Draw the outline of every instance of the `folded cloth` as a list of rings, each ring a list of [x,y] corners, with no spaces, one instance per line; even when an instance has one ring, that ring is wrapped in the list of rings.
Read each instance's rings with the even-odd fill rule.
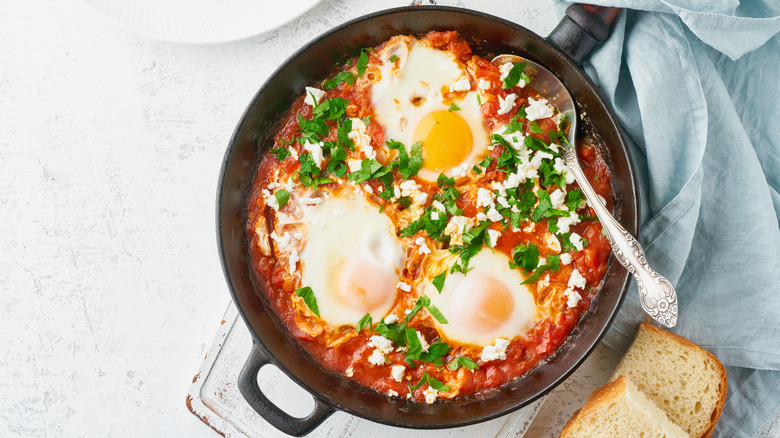
[[[598,4],[628,8],[617,20],[609,37],[583,66],[617,114],[628,137],[632,159],[637,169],[641,199],[641,231],[639,237],[651,265],[676,285],[679,302],[679,321],[673,331],[712,351],[727,367],[730,393],[714,436],[751,437],[780,404],[780,140],[780,2],[755,0],[741,5],[737,0],[701,1],[693,0],[593,0]],[[634,282],[605,342],[619,350],[627,348],[639,321],[647,319],[640,306]]]

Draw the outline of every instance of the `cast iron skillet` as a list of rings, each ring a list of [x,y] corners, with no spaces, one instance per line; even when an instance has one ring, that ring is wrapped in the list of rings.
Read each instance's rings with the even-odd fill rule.
[[[218,243],[223,267],[231,294],[254,339],[252,351],[239,378],[239,388],[251,406],[272,425],[287,434],[299,436],[310,432],[337,409],[363,418],[393,426],[427,429],[461,426],[489,420],[520,408],[546,393],[572,373],[591,351],[606,330],[622,300],[628,281],[628,273],[612,259],[601,290],[587,312],[559,350],[545,362],[520,378],[496,390],[467,398],[440,401],[431,405],[390,398],[324,369],[295,342],[254,283],[246,233],[247,201],[254,171],[261,158],[271,145],[280,120],[294,100],[303,93],[304,87],[326,77],[333,66],[357,54],[361,48],[374,46],[397,34],[423,34],[432,30],[456,30],[470,42],[475,53],[489,59],[497,53],[515,53],[541,63],[560,76],[578,103],[581,114],[587,114],[583,129],[599,138],[604,147],[600,151],[612,173],[615,217],[635,236],[637,231],[637,195],[634,185],[634,174],[619,125],[595,87],[578,65],[606,35],[617,11],[608,7],[600,12],[609,18],[594,19],[594,8],[575,5],[547,40],[518,25],[483,13],[441,6],[415,6],[388,10],[361,17],[331,30],[302,48],[285,62],[258,91],[239,123],[225,155],[220,177],[217,210]],[[306,418],[296,418],[286,414],[268,400],[258,387],[257,372],[268,363],[274,364],[314,396],[315,410]]]

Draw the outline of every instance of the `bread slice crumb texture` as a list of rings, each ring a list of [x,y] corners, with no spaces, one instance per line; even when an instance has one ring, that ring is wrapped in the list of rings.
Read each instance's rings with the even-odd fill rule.
[[[719,418],[725,401],[727,384],[725,368],[715,356],[684,338],[645,323],[641,323],[634,341],[612,375],[611,380],[616,380],[623,376],[628,376],[647,397],[665,412],[666,416],[694,438],[710,436],[715,424]]]

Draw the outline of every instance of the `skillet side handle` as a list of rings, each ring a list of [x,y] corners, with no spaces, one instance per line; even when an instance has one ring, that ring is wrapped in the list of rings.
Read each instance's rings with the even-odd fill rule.
[[[298,437],[306,435],[318,426],[334,412],[333,408],[314,397],[315,407],[311,414],[303,418],[296,418],[284,412],[267,398],[258,385],[257,378],[259,370],[264,366],[271,363],[267,355],[255,343],[247,360],[239,375],[238,384],[240,392],[249,404],[263,419],[282,432],[289,435]]]
[[[607,39],[611,30],[611,25],[617,17],[622,9],[620,8],[578,4],[571,4],[566,11],[566,15],[547,38],[551,42],[570,57],[577,65],[581,65],[593,51],[599,43]]]

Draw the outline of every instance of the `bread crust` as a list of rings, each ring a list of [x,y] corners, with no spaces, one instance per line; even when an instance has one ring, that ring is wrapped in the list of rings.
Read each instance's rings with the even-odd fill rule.
[[[699,438],[709,438],[713,434],[715,426],[721,415],[725,402],[727,394],[727,373],[725,368],[718,358],[702,347],[694,343],[683,337],[645,322],[640,322],[639,328],[635,340],[639,335],[641,330],[646,330],[654,333],[662,337],[666,337],[671,340],[680,344],[684,347],[700,351],[708,357],[711,363],[718,372],[720,381],[717,389],[718,393],[718,399],[715,409],[711,415],[709,427],[705,431]]]
[[[559,438],[565,438],[571,433],[573,433],[579,419],[587,416],[600,410],[603,406],[608,404],[612,401],[618,399],[621,395],[627,391],[627,384],[628,378],[625,376],[620,376],[619,378],[604,385],[596,390],[591,394],[582,408],[576,411],[567,422],[561,432]]]

